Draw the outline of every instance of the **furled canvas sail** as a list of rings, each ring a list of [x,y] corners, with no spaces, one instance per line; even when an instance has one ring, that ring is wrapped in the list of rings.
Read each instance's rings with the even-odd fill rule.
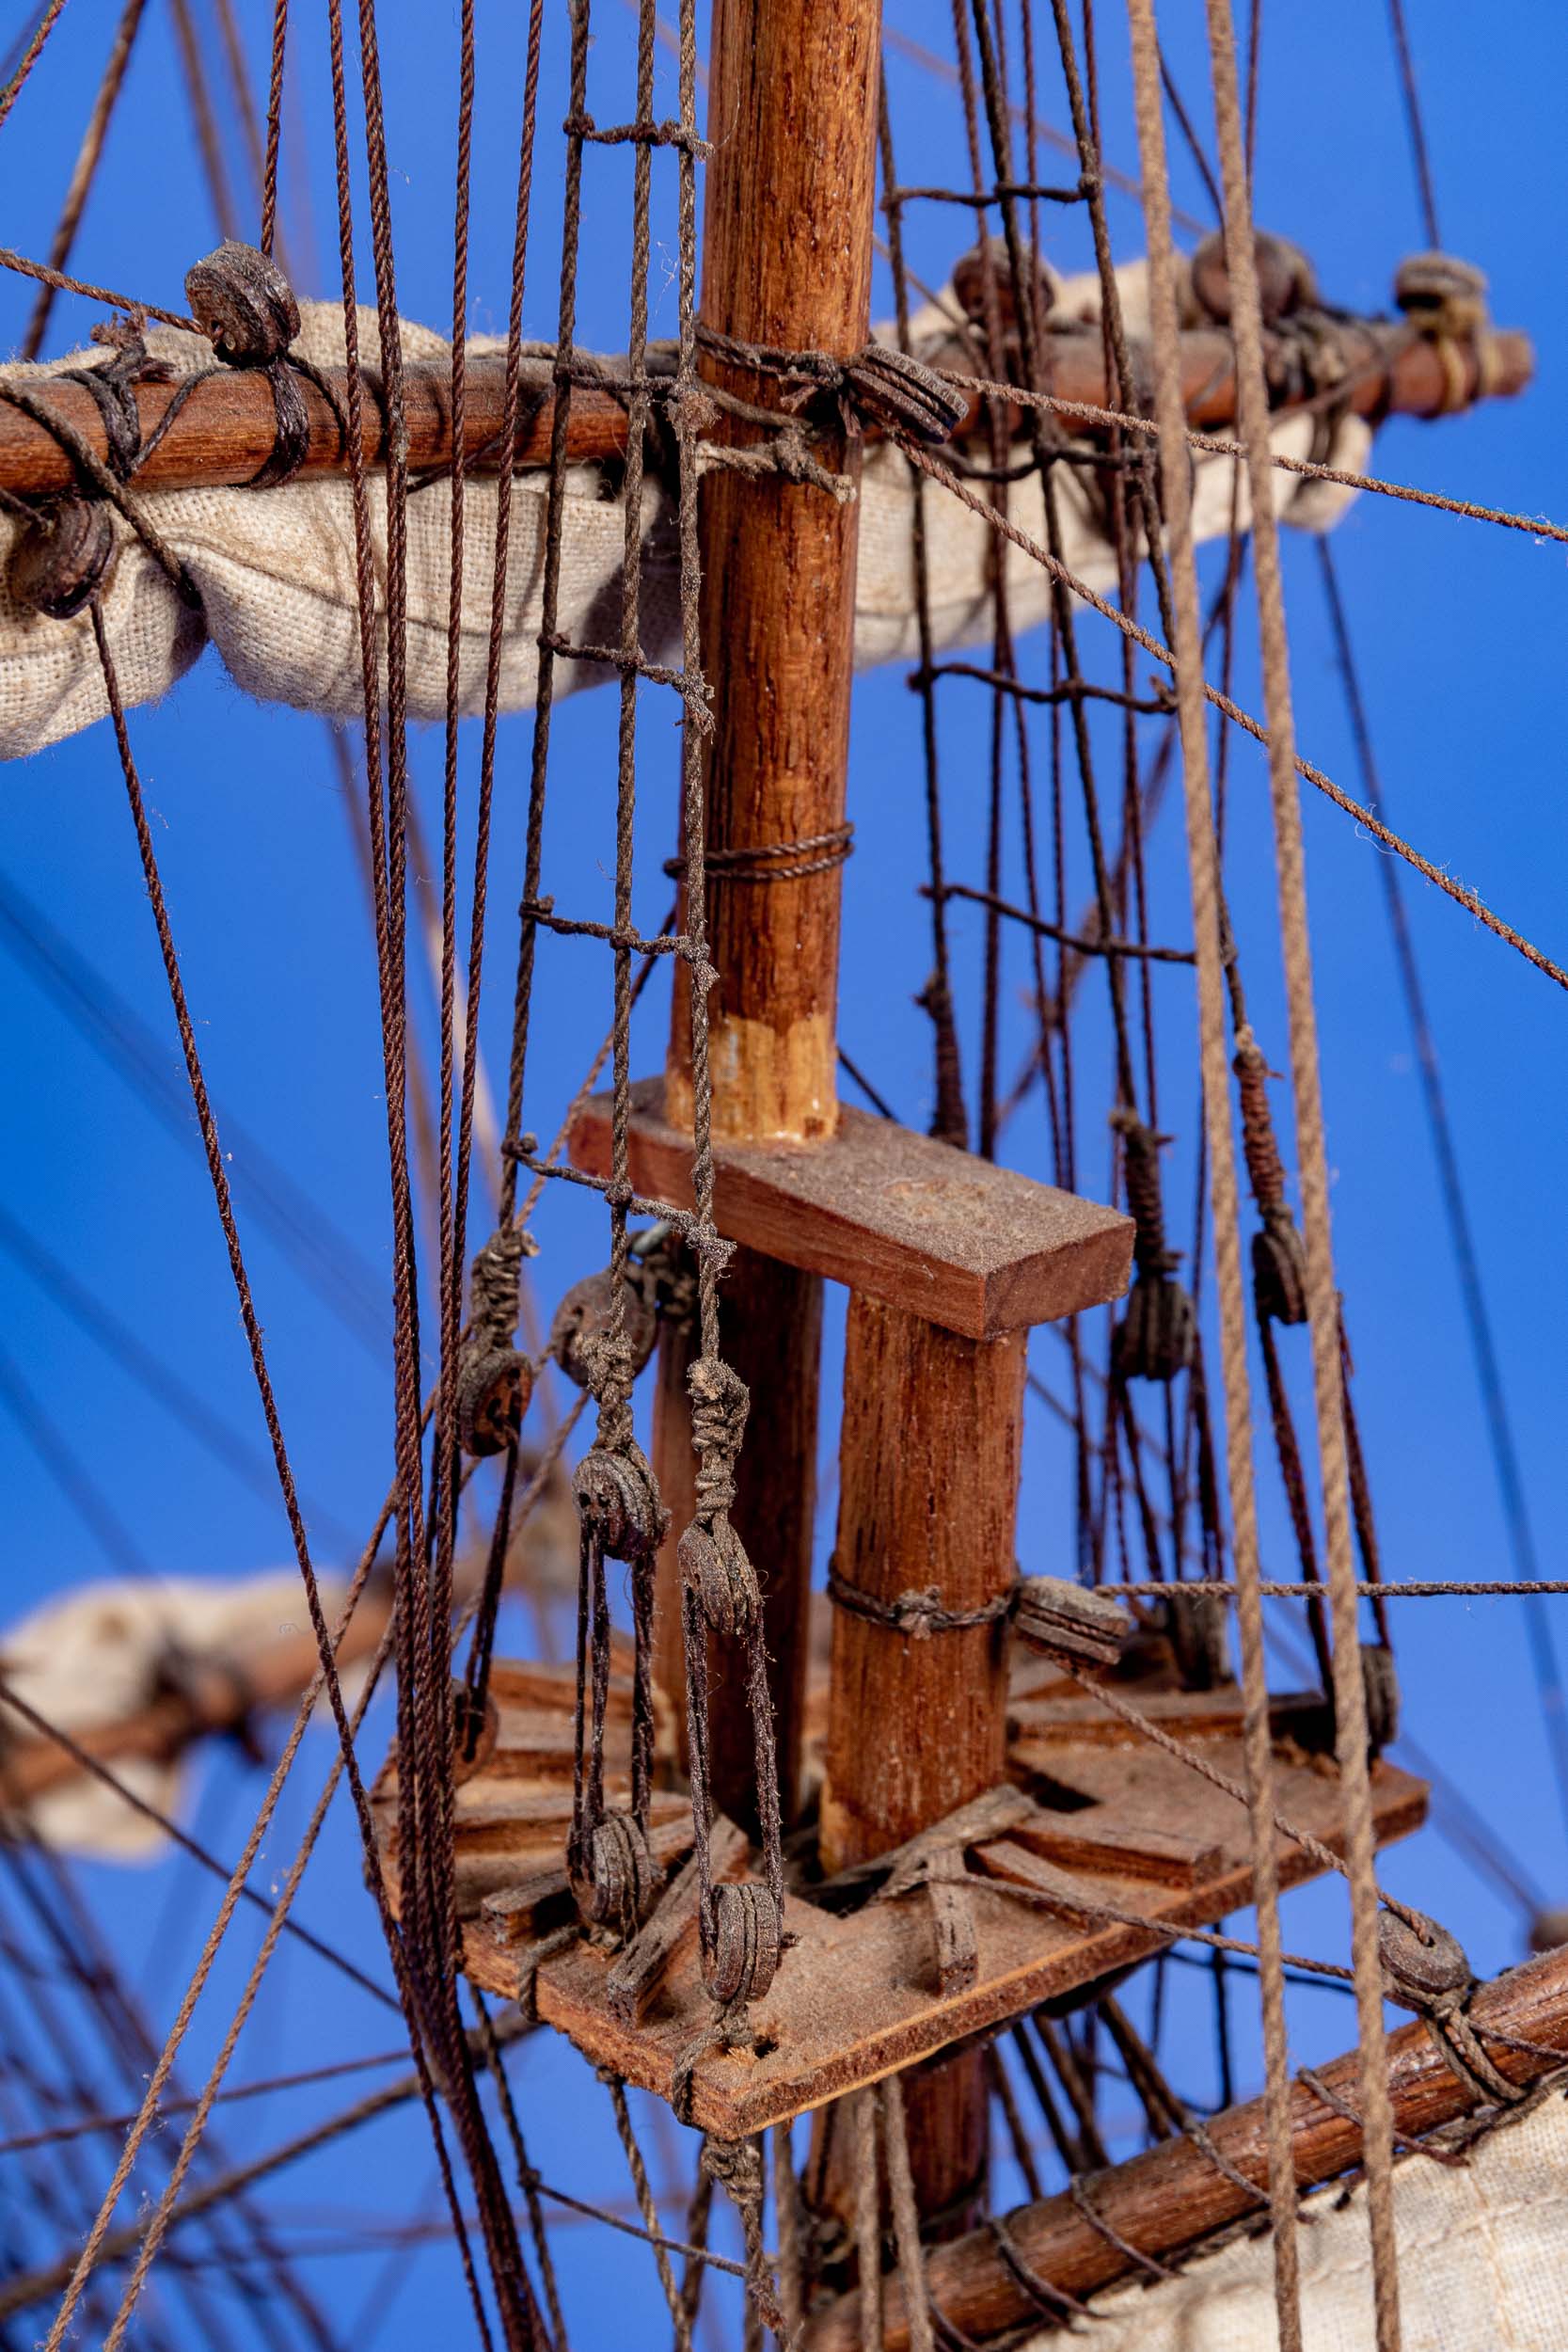
[[[183,1578],[107,1581],[80,1587],[8,1627],[0,1643],[0,1664],[8,1691],[27,1708],[79,1740],[140,1713],[148,1719],[147,1753],[116,1752],[113,1776],[162,1816],[180,1813],[188,1750],[184,1742],[158,1740],[152,1715],[160,1696],[172,1696],[204,1679],[227,1678],[233,1688],[233,1724],[244,1723],[246,1682],[258,1660],[285,1648],[314,1650],[296,1571],[291,1567],[233,1581]],[[25,1811],[30,1833],[59,1850],[125,1862],[147,1859],[164,1848],[165,1831],[103,1780],[81,1772],[31,1795]],[[342,1604],[342,1585],[322,1579],[323,1608],[335,1618]],[[29,1720],[11,1718],[7,1729],[24,1734]],[[345,1665],[343,1682],[353,1690],[353,1669]]]
[[[213,643],[234,682],[255,697],[347,720],[363,711],[352,497],[347,477],[315,478],[263,492],[220,486],[135,493],[198,594],[198,606],[182,601],[165,569],[118,516],[119,553],[103,609],[126,705],[158,700]],[[0,757],[20,757],[92,724],[107,708],[87,614],[64,623],[21,607],[3,580],[17,521],[0,514]],[[867,450],[862,480],[855,651],[861,668],[918,653],[911,541],[916,476],[898,450],[885,442]],[[558,628],[573,643],[602,643],[617,634],[625,527],[616,469],[590,463],[570,469]],[[451,518],[448,484],[437,478],[408,500],[408,710],[418,720],[445,714]],[[987,520],[937,485],[925,488],[934,644],[950,648],[990,637],[995,536]],[[531,706],[536,678],[548,480],[538,470],[514,484],[499,694],[503,711]],[[494,478],[472,478],[467,486],[464,607],[459,646],[459,693],[465,714],[482,707],[491,609],[498,495]],[[653,472],[643,491],[642,649],[651,661],[670,660],[680,643],[674,499]],[[1114,587],[1117,568],[1094,471],[1057,469],[1064,561],[1095,589]],[[1370,438],[1361,420],[1297,412],[1274,426],[1275,453],[1359,470]],[[1195,452],[1195,530],[1209,540],[1248,522],[1247,487],[1228,456]],[[1332,484],[1278,475],[1283,517],[1310,531],[1328,528],[1353,494]],[[1023,629],[1045,617],[1051,586],[1043,568],[1021,548],[1003,545],[1013,628]],[[320,368],[344,365],[341,308],[307,305],[295,351]],[[206,340],[172,327],[150,329],[148,350],[185,374],[213,364]],[[1009,517],[1037,544],[1046,538],[1040,482],[1033,477],[1011,488]],[[1099,294],[1093,279],[1065,281],[1054,310],[1069,319],[1092,316]],[[404,324],[404,358],[439,362],[451,347],[430,329]],[[557,669],[557,692],[578,691],[614,675],[600,664],[563,662]],[[386,484],[368,484],[377,573],[386,574]],[[932,305],[913,322],[917,351],[950,340],[945,312]],[[95,363],[91,350],[54,364],[0,369],[13,382]],[[1130,327],[1140,326],[1141,264],[1124,273]],[[361,352],[376,351],[375,315],[363,312]],[[474,354],[501,350],[496,339],[473,339]]]
[[[1514,2122],[1501,2122],[1472,2148],[1464,2167],[1439,2165],[1417,2153],[1400,2161],[1395,2176],[1402,2352],[1557,2352],[1568,2336],[1568,2280],[1563,2276],[1562,2247],[1568,2225],[1568,2107],[1560,2090]],[[1169,2282],[1123,2289],[1095,2299],[1092,2340],[1101,2352],[1256,2352],[1276,2340],[1273,2240],[1266,2234],[1243,2238],[1199,2260]],[[1329,2187],[1304,2203],[1300,2232],[1304,2352],[1373,2352],[1376,2338],[1364,2181],[1349,2192]],[[1034,2338],[1027,2352],[1055,2352],[1062,2335],[1054,2330]]]

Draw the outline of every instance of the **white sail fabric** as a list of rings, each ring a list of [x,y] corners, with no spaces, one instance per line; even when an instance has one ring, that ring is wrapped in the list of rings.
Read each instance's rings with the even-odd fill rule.
[[[1568,2104],[1558,2092],[1515,2122],[1504,2122],[1473,2148],[1464,2169],[1410,2155],[1395,2167],[1395,2197],[1402,2352],[1561,2352],[1568,2340]],[[1270,2237],[1241,2239],[1196,2262],[1172,2282],[1117,2290],[1094,2299],[1095,2325],[1075,2331],[1096,2352],[1272,2352],[1277,2342]],[[1304,2352],[1376,2352],[1365,2184],[1344,2197],[1336,2187],[1305,2201],[1300,2237]],[[1024,2352],[1060,2352],[1064,2336],[1053,2330],[1033,2338]]]
[[[103,607],[122,697],[129,707],[161,698],[212,643],[236,684],[254,697],[347,720],[363,712],[352,497],[347,479],[313,477],[275,489],[203,488],[135,493],[200,595],[194,611],[121,517],[114,518],[119,548]],[[915,496],[925,497],[934,641],[941,649],[982,642],[990,635],[994,535],[989,524],[938,485],[920,488],[903,456],[886,444],[869,451],[863,474],[855,654],[858,667],[912,657],[918,651],[911,543]],[[106,714],[105,694],[87,614],[62,623],[19,608],[4,578],[16,522],[0,515],[0,757],[19,757],[78,731]],[[625,521],[616,469],[592,463],[569,472],[558,629],[572,644],[618,643]],[[408,710],[418,721],[445,713],[450,563],[450,488],[438,480],[409,497]],[[546,501],[546,475],[532,471],[514,481],[500,681],[502,710],[531,707],[536,685]],[[465,715],[482,707],[490,622],[498,492],[493,479],[468,481],[458,691]],[[654,662],[679,660],[678,566],[673,501],[652,477],[643,497],[642,649]],[[1092,470],[1062,467],[1057,477],[1067,566],[1098,590],[1115,586],[1115,564]],[[1275,453],[1361,469],[1370,435],[1358,419],[1341,420],[1323,445],[1322,421],[1301,414],[1281,419],[1271,437]],[[1193,520],[1200,539],[1229,532],[1235,463],[1197,453]],[[1327,529],[1352,495],[1331,485],[1279,475],[1282,516],[1310,530]],[[1050,589],[1043,568],[1016,546],[1003,548],[1015,633],[1045,617]],[[307,304],[297,351],[321,367],[345,363],[341,310]],[[187,373],[213,361],[205,341],[180,329],[150,329],[148,348]],[[1040,485],[1030,480],[1011,487],[1009,516],[1037,544],[1046,539]],[[372,477],[369,490],[377,580],[386,573],[386,485]],[[404,349],[410,361],[438,361],[451,347],[431,330],[404,324]],[[556,691],[570,692],[614,676],[603,664],[560,663]],[[61,361],[0,369],[0,375],[23,381],[102,358],[90,350]],[[1082,316],[1096,297],[1069,280],[1062,308]],[[361,313],[361,350],[378,349],[373,311]],[[474,339],[475,354],[503,348],[495,339]],[[1238,507],[1243,529],[1249,513],[1243,480]],[[1135,301],[1141,264],[1125,278]]]
[[[299,1572],[293,1567],[237,1580],[172,1579],[97,1581],[43,1606],[4,1630],[0,1653],[7,1687],[52,1724],[74,1735],[132,1717],[157,1695],[171,1660],[188,1666],[242,1664],[258,1650],[308,1625]],[[101,1780],[82,1772],[31,1801],[27,1824],[43,1842],[63,1851],[122,1862],[154,1857],[166,1843],[161,1829]],[[178,1815],[187,1759],[124,1756],[111,1763],[116,1777],[165,1816]],[[345,1592],[341,1581],[320,1579],[323,1606],[330,1622],[341,1613]],[[22,1717],[0,1708],[0,1735],[35,1736]],[[365,1669],[348,1667],[341,1678],[352,1704]]]

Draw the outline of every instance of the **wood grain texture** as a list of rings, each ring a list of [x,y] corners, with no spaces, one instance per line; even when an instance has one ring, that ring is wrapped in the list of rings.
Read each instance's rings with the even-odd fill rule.
[[[1094,2206],[1118,2236],[1156,2259],[1170,2261],[1259,2208],[1192,2140],[1178,2137],[1098,2176],[1092,2185]],[[1568,1950],[1559,1949],[1501,1977],[1476,1992],[1468,2012],[1498,2071],[1521,2088],[1543,2077],[1568,2053]],[[976,2342],[1041,2322],[997,2250],[994,2233],[983,2230],[930,2255],[929,2288],[951,2326]],[[1007,2217],[1008,2235],[1026,2266],[1080,2299],[1132,2275],[1132,2267],[1106,2235],[1097,2232],[1065,2194],[1014,2210]],[[1389,2035],[1386,2047],[1395,2127],[1403,2136],[1417,2137],[1469,2113],[1476,2103],[1438,2053],[1424,2023],[1417,2020]],[[1291,2126],[1296,2180],[1303,2190],[1332,2180],[1360,2161],[1358,2126],[1304,2085],[1291,2087]],[[1207,2128],[1215,2150],[1246,2179],[1261,2183],[1268,2168],[1261,2100],[1209,2118]],[[803,2332],[808,2352],[862,2352],[857,2297],[846,2296],[812,2316]],[[893,2277],[884,2281],[882,2342],[886,2352],[906,2352],[910,2338],[902,2285]],[[1355,2114],[1360,2054],[1354,2051],[1317,2070],[1327,2090]],[[1486,2040],[1487,2029],[1538,2045],[1529,2051]]]
[[[716,1141],[715,1218],[721,1234],[784,1264],[847,1283],[861,1295],[907,1310],[927,1323],[980,1340],[1069,1315],[1123,1295],[1131,1268],[1132,1225],[1120,1214],[846,1104],[833,1137],[815,1145]],[[690,1206],[691,1132],[666,1117],[667,1089],[654,1079],[635,1085],[630,1141],[630,1180],[641,1194]],[[575,1165],[592,1174],[610,1174],[610,1097],[599,1095],[582,1106],[572,1126],[568,1151]]]
[[[943,1607],[958,1613],[983,1607],[1012,1586],[1026,1343],[1022,1334],[974,1342],[856,1293],[851,1295],[847,1327],[836,1565],[843,1580],[888,1604],[909,1590],[935,1587]],[[1006,1629],[1005,1621],[918,1638],[839,1608],[833,1621],[826,1780],[821,1802],[821,1862],[830,1873],[885,1851],[992,1788],[1004,1775],[1006,1735]]]
[[[195,391],[136,477],[147,489],[245,485],[274,449],[277,421],[268,385],[257,372],[227,370]],[[1439,415],[1449,388],[1434,347],[1386,323],[1356,324],[1345,397],[1360,414]],[[45,426],[0,403],[0,485],[19,495],[48,495],[72,486],[72,460]],[[451,463],[451,366],[415,362],[404,370],[411,468],[417,471]],[[1200,329],[1182,337],[1182,372],[1190,422],[1203,429],[1221,429],[1234,421],[1234,379],[1227,339]],[[480,474],[496,469],[503,419],[504,360],[472,353],[467,359],[465,443],[469,469]],[[566,449],[572,464],[623,457],[627,444],[626,405],[604,389],[578,386],[572,392]],[[1098,337],[1052,336],[1053,386],[1058,397],[1102,406],[1112,402]],[[101,412],[84,387],[44,376],[27,388],[103,459],[107,453]],[[300,381],[309,422],[305,475],[347,474],[334,409],[314,384]],[[519,471],[548,463],[554,405],[546,369],[524,363],[529,403],[518,448]],[[1497,375],[1486,391],[1510,397],[1527,388],[1534,372],[1528,338],[1505,330],[1490,338]],[[363,370],[363,458],[372,470],[385,463],[386,428],[379,377]],[[134,388],[143,439],[151,436],[171,402],[173,387],[150,384]],[[1460,345],[1464,401],[1482,396],[1474,349]],[[344,410],[347,370],[321,371]],[[977,398],[959,437],[984,426]]]
[[[1028,1338],[1022,1331],[990,1340],[964,1337],[854,1290],[847,1315],[835,1564],[843,1580],[882,1602],[928,1587],[957,1614],[983,1607],[1010,1589],[1016,1576],[1015,1532]],[[833,1616],[826,1771],[819,1809],[822,1867],[833,1872],[896,1846],[995,1787],[1006,1764],[1008,1630],[1006,1620],[917,1638],[839,1607]],[[907,2122],[917,2208],[953,2233],[966,2228],[984,2192],[989,2144],[989,2097],[982,2052],[975,2048],[908,2086]],[[841,2217],[853,2210],[854,2187],[840,2156],[828,2168],[827,2201]],[[961,1168],[983,1165],[936,1145]]]
[[[869,340],[880,0],[715,0],[710,73],[702,320],[740,342],[852,357]],[[713,731],[704,749],[706,845],[722,855],[822,835],[845,820],[859,511],[819,490],[717,469],[705,475],[701,496],[702,661],[713,691]],[[836,1013],[841,870],[837,867],[761,884],[710,872],[706,905],[711,961],[721,977],[710,1000],[714,1133],[743,1137],[830,1136],[836,1121]],[[703,374],[762,408],[779,410],[788,392],[775,378],[703,356]],[[671,1081],[688,1115],[689,1007],[683,965],[675,974]],[[855,475],[859,451],[829,441],[820,453],[830,469]],[[721,419],[718,437],[754,442],[763,429]]]
[[[785,1931],[799,1939],[751,2021],[760,2040],[757,2052],[714,2052],[697,2060],[693,2074],[693,2122],[723,2137],[740,2137],[825,2103],[1156,1952],[1179,1928],[1221,1919],[1251,1900],[1250,1842],[1245,1809],[1160,1752],[1107,1756],[1097,1751],[1084,1759],[1058,1757],[1059,1779],[1101,1799],[1110,1825],[1178,1820],[1223,1851],[1221,1875],[1199,1886],[1172,1886],[1099,1870],[1070,1873],[1081,1899],[1114,1905],[1142,1924],[1086,1919],[1067,1906],[1046,1912],[980,1888],[972,1898],[976,1926],[976,1982],[954,1997],[940,1994],[930,1908],[923,1893],[866,1903],[850,1916],[837,1916],[794,1895],[785,1899]],[[695,1951],[678,1950],[637,2029],[623,2027],[610,2011],[605,1983],[613,1960],[581,1944],[543,1965],[537,1979],[538,2011],[595,2061],[668,2099],[678,2060],[709,2017]],[[1281,1754],[1278,1800],[1286,1816],[1342,1852],[1342,1819],[1337,1782]],[[1383,1761],[1372,1772],[1378,1842],[1410,1835],[1425,1818],[1425,1788]],[[508,1998],[517,1992],[515,1957],[468,1929],[463,1964],[480,1984]],[[1318,1867],[1299,1846],[1280,1836],[1275,1846],[1282,1886],[1316,1876]],[[1244,1768],[1240,1741],[1216,1742],[1214,1758],[1238,1776]]]

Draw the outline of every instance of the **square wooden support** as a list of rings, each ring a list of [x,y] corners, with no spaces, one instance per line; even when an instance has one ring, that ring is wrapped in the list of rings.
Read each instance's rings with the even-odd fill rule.
[[[910,1890],[891,1899],[882,1889],[886,1862],[846,1874],[835,1909],[810,1885],[788,1896],[784,1926],[795,1941],[767,1998],[752,2009],[756,2053],[706,2053],[692,2073],[692,2120],[724,2137],[752,2134],[1160,1950],[1181,1927],[1212,1924],[1251,1900],[1249,1824],[1243,1807],[1031,1661],[1016,1681],[1009,1714],[1009,1785],[980,1803],[983,1834],[966,1845],[958,1887],[973,1926],[973,1951],[960,1990],[942,1992],[947,1872],[902,1872]],[[465,1968],[476,1983],[505,1998],[517,1994],[532,1944],[574,1918],[563,1865],[570,1800],[571,1669],[496,1664],[493,1681],[499,1724],[493,1756],[456,1790],[457,1882]],[[617,1990],[617,1955],[580,1940],[536,1968],[537,2012],[594,2060],[668,2098],[678,2062],[712,2016],[701,1984],[693,1916],[686,1931],[668,1928],[635,2005]],[[1344,1837],[1338,1785],[1321,1754],[1329,1724],[1323,1699],[1314,1692],[1274,1702],[1280,1812],[1338,1851]],[[1132,1687],[1133,1703],[1239,1781],[1244,1777],[1240,1695]],[[1424,1785],[1381,1760],[1371,1773],[1378,1843],[1414,1832],[1426,1814]],[[672,1788],[655,1798],[654,1845],[673,1878],[692,1839],[687,1798]],[[629,1681],[616,1677],[607,1753],[607,1793],[625,1803],[629,1760]],[[388,1769],[372,1793],[391,1891],[396,1900],[395,1778]],[[1311,1858],[1283,1835],[1275,1841],[1282,1885],[1315,1875]],[[743,1875],[748,1858],[741,1841],[722,1824],[720,1875]],[[1007,1898],[1009,1883],[1034,1890],[1045,1905]],[[1097,1908],[1135,1915],[1142,1925],[1093,1916]]]
[[[715,1142],[715,1221],[721,1234],[772,1260],[845,1283],[861,1293],[972,1339],[984,1340],[1105,1304],[1124,1294],[1130,1275],[1133,1226],[1122,1215],[846,1105],[834,1136],[818,1144]],[[639,1193],[690,1209],[692,1136],[665,1121],[662,1077],[635,1085],[629,1143],[630,1181]],[[568,1147],[574,1166],[597,1177],[610,1174],[612,1098],[605,1093],[587,1101],[573,1121]]]

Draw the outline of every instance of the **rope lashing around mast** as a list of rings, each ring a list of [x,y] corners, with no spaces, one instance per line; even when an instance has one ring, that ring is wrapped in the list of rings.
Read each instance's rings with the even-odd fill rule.
[[[1115,1368],[1123,1380],[1137,1377],[1168,1384],[1180,1371],[1193,1369],[1196,1357],[1196,1323],[1189,1292],[1172,1279],[1180,1256],[1166,1246],[1158,1152],[1168,1138],[1159,1136],[1124,1104],[1112,1114],[1112,1124],[1121,1136],[1128,1210],[1134,1222],[1134,1278],[1114,1342]]]
[[[764,1996],[771,1983],[784,1950],[784,1886],[780,1803],[760,1587],[745,1548],[728,1515],[735,1500],[735,1468],[750,1406],[749,1391],[731,1367],[704,1355],[693,1361],[688,1375],[697,1468],[693,1518],[676,1548],[682,1592],[691,1793],[700,1891],[700,1936],[705,1985],[724,2024],[750,2001]],[[737,1638],[745,1648],[748,1692],[754,1731],[757,1811],[760,1820],[764,1883],[713,1884],[709,1847],[714,1807],[709,1778],[708,1632]]]
[[[798,880],[832,869],[846,862],[853,850],[854,825],[848,821],[818,834],[784,841],[705,850],[704,874],[710,882],[771,883]],[[687,869],[684,856],[666,860],[662,870],[673,879],[683,880]]]
[[[778,379],[791,388],[789,405],[797,408],[816,392],[837,400],[846,434],[855,434],[868,421],[933,447],[946,441],[969,415],[968,396],[939,373],[907,353],[873,342],[850,360],[812,350],[792,351],[740,341],[698,323],[698,344],[712,357],[736,368]]]

